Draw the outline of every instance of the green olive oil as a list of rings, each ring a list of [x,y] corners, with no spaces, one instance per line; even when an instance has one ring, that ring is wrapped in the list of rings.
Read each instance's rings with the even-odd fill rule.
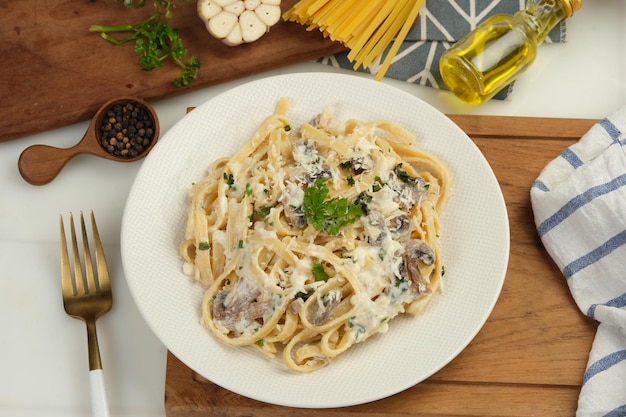
[[[582,6],[582,0],[529,0],[526,8],[512,15],[501,14],[490,17],[464,38],[459,41],[444,53],[440,61],[440,73],[447,87],[458,97],[465,102],[476,105],[487,101],[517,78],[535,59],[538,47],[544,40],[547,35],[561,20],[570,16]]]

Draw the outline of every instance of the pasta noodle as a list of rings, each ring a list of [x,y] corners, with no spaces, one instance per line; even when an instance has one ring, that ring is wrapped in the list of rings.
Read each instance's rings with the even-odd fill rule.
[[[296,130],[287,116],[288,100],[281,98],[274,113],[265,119],[253,136],[231,157],[217,160],[208,169],[207,175],[192,186],[185,238],[180,245],[184,272],[201,282],[206,288],[202,303],[202,322],[219,340],[232,345],[256,347],[271,357],[281,353],[286,366],[295,371],[310,372],[323,366],[355,344],[387,329],[391,319],[401,313],[418,314],[440,287],[443,268],[438,241],[440,232],[439,215],[449,187],[449,177],[445,166],[434,157],[413,147],[414,136],[402,127],[385,120],[370,122],[355,120],[335,121],[328,109]]]
[[[355,70],[361,66],[366,69],[377,59],[382,56],[386,48],[393,42],[376,74],[376,80],[382,79],[389,68],[401,45],[416,20],[425,0],[301,0],[283,15],[284,20],[297,22],[308,26],[308,30],[318,29],[327,37],[335,41],[339,41],[349,48],[348,58],[354,65]]]

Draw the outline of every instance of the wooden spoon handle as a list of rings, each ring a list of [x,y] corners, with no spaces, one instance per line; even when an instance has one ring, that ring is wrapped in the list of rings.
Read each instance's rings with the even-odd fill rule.
[[[33,185],[43,185],[52,181],[71,158],[82,152],[76,146],[69,148],[58,148],[46,145],[34,145],[25,149],[21,154],[18,161],[18,168],[21,175],[27,182]]]

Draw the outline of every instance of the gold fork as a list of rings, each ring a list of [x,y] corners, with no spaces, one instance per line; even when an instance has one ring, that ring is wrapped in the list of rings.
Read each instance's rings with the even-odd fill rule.
[[[109,417],[109,412],[102,372],[102,366],[97,337],[96,320],[111,309],[112,303],[112,296],[110,280],[104,252],[92,210],[91,215],[92,234],[95,242],[96,273],[94,269],[83,214],[81,210],[80,217],[82,237],[84,266],[81,263],[72,212],[69,216],[73,257],[73,268],[71,267],[62,215],[60,217],[61,260],[62,290],[64,307],[67,314],[74,318],[83,320],[87,328],[89,363],[89,372],[92,415],[100,417]]]

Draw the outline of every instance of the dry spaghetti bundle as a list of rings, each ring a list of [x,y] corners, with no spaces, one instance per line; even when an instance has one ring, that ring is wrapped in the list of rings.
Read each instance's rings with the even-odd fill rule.
[[[301,0],[283,15],[284,20],[297,22],[308,26],[307,30],[319,29],[327,37],[335,41],[339,41],[349,48],[348,58],[354,65],[355,70],[361,67],[368,68],[370,64],[382,56],[389,45],[393,43],[376,75],[377,80],[382,79],[392,62],[406,36],[416,20],[425,0]]]

